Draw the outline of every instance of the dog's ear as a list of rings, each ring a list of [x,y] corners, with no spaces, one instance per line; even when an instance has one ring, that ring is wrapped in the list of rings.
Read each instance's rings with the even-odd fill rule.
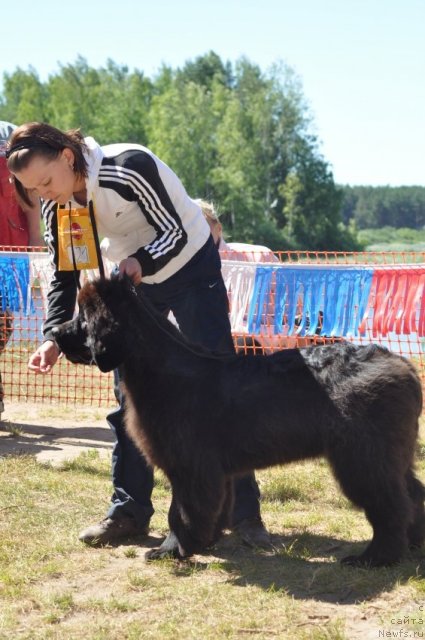
[[[117,331],[114,334],[110,333],[99,335],[92,335],[89,339],[89,344],[94,362],[102,372],[108,372],[117,368],[125,360],[125,353],[122,338]]]

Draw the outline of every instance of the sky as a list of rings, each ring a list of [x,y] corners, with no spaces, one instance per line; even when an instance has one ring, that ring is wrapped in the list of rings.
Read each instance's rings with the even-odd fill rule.
[[[155,0],[71,0],[65,3],[54,0],[6,0],[2,9],[2,36],[0,40],[0,79],[16,70],[34,68],[42,81],[60,71],[60,65],[73,64],[80,54],[94,68],[104,67],[108,59],[153,77],[164,63],[175,68],[212,50],[224,61],[234,62],[243,55],[266,72],[272,64],[282,61],[293,69],[301,81],[304,95],[311,111],[322,154],[332,169],[336,183],[355,185],[425,185],[425,0]]]

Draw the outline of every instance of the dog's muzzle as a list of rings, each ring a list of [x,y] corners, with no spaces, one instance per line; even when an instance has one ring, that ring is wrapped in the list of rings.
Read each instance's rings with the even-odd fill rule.
[[[52,332],[55,341],[59,348],[65,355],[69,361],[75,364],[79,364],[90,365],[95,364],[92,353],[87,344],[87,334],[78,316],[75,319],[64,323],[54,328]]]

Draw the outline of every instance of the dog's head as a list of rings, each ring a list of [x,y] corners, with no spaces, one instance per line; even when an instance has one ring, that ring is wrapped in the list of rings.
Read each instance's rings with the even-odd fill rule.
[[[60,349],[71,362],[83,364],[96,364],[102,372],[108,372],[118,367],[125,359],[128,352],[128,337],[122,326],[131,285],[127,280],[109,280],[101,279],[96,281],[85,284],[81,290],[78,297],[79,312],[75,319],[58,326],[53,331],[54,338]]]

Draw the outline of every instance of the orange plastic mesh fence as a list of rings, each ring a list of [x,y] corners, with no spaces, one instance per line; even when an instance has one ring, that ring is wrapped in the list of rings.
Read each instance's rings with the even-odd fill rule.
[[[239,352],[270,353],[277,349],[333,342],[342,338],[360,344],[375,342],[411,359],[425,382],[425,313],[423,302],[423,292],[425,281],[425,251],[348,253],[326,252],[276,252],[268,262],[254,263],[239,255],[237,260],[231,255],[222,254],[223,274],[229,291],[231,322],[236,345]],[[84,403],[96,406],[115,404],[112,374],[103,374],[95,367],[70,364],[65,358],[60,359],[50,374],[37,375],[27,369],[28,358],[42,339],[42,325],[47,309],[46,295],[52,270],[46,249],[0,247],[0,295],[5,301],[0,308],[0,372],[5,400],[74,404]],[[330,278],[335,274],[353,274],[353,270],[362,277],[366,273],[370,290],[365,299],[357,305],[349,285],[344,290],[348,298],[341,301],[341,290],[334,289],[335,305],[328,299]],[[15,280],[19,299],[11,313],[6,300],[11,294],[11,285]],[[16,265],[18,258],[25,260],[29,271],[27,299],[22,291],[26,268]],[[304,275],[292,290],[284,279],[289,272]],[[340,323],[338,313],[347,315],[347,299],[352,307],[352,316]],[[328,278],[319,291],[316,277],[319,272]],[[333,329],[329,329],[330,314],[334,316]],[[361,298],[363,282],[355,290]],[[257,320],[256,331],[250,331]],[[344,331],[338,333],[337,329],[345,326]],[[0,384],[0,401],[3,395]],[[257,301],[252,305],[254,295]]]

